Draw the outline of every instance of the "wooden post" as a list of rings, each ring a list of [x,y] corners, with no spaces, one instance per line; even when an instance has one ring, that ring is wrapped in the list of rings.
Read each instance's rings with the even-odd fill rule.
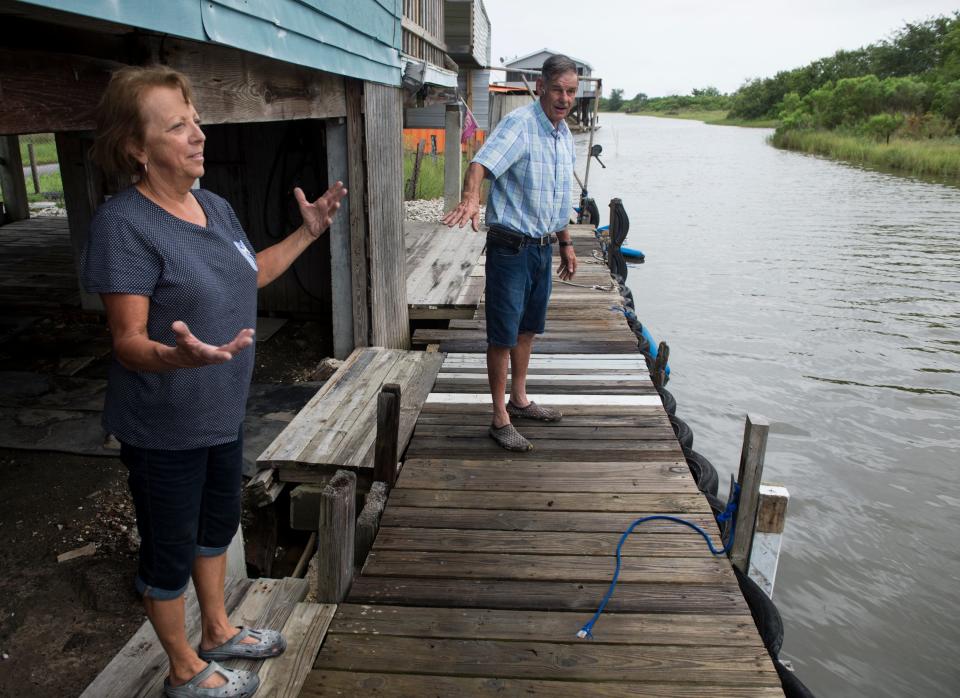
[[[318,561],[315,581],[317,601],[323,603],[339,603],[344,600],[352,584],[355,541],[356,475],[350,471],[338,470],[324,489],[321,496],[317,543],[318,547]]]
[[[104,189],[101,171],[90,159],[88,154],[92,141],[92,135],[80,133],[56,133],[55,138],[63,189],[64,202],[67,212],[75,266],[77,270],[80,290],[81,304],[84,309],[102,311],[103,307],[99,294],[88,294],[79,282],[80,270],[80,260],[89,235],[89,227],[95,211],[107,193]]]
[[[397,384],[392,383],[384,385],[378,397],[377,428],[375,450],[374,473],[373,477],[375,482],[385,482],[391,489],[396,482],[397,472],[399,428],[401,400],[401,387]]]
[[[35,154],[34,145],[32,142],[27,143],[29,164],[31,171],[33,185],[35,194],[40,194],[40,183]]]
[[[444,176],[444,211],[450,211],[460,203],[462,191],[462,175],[460,145],[461,127],[461,116],[459,104],[447,104],[445,115],[445,144],[444,155],[445,159]]]
[[[347,127],[345,118],[325,120],[327,152],[327,182],[342,181],[349,191],[348,196],[341,201],[340,209],[334,217],[329,229],[330,243],[331,291],[333,346],[334,358],[345,359],[355,347],[353,301],[353,279],[351,253],[351,200],[355,194],[350,182]],[[355,205],[361,206],[362,194]]]
[[[357,520],[355,546],[355,568],[358,573],[362,570],[363,565],[371,549],[379,528],[379,522],[385,507],[388,495],[388,485],[384,482],[374,482],[366,496],[364,506]]]
[[[789,493],[785,487],[764,484],[760,486],[758,510],[754,537],[749,564],[749,576],[763,588],[767,595],[772,598],[781,547],[789,497]]]
[[[412,200],[416,198],[417,187],[425,145],[425,141],[421,139],[418,144],[413,165],[411,176],[407,184],[407,189],[404,197],[408,200]]]
[[[348,177],[351,185],[349,195],[351,201],[349,209],[351,281],[354,347],[370,346],[370,318],[368,292],[370,283],[367,244],[366,187],[364,166],[365,158],[363,99],[363,83],[357,80],[345,79],[345,93],[348,142]]]
[[[438,155],[437,138],[436,134],[430,134],[431,144],[431,157],[434,162],[436,162]]]
[[[0,136],[0,190],[2,194],[6,213],[3,222],[10,222],[27,219],[29,215],[29,210],[18,136]]]
[[[226,574],[227,578],[246,579],[248,575],[247,574],[244,539],[242,526],[239,526],[227,550],[227,563]]]
[[[747,575],[759,502],[759,490],[762,477],[766,444],[769,430],[769,422],[766,418],[756,415],[746,415],[745,426],[738,480],[741,489],[736,514],[735,540],[730,555],[731,562],[743,573]]]

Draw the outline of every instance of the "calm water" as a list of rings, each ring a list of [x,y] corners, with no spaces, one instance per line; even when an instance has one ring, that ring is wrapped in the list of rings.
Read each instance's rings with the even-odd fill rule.
[[[770,131],[710,126],[695,122],[604,114],[598,136],[607,170],[591,165],[590,186],[606,223],[609,198],[621,197],[632,222],[627,245],[644,250],[648,262],[629,271],[640,320],[671,345],[671,390],[678,400],[678,414],[693,427],[696,448],[715,464],[723,481],[737,468],[745,412],[762,414],[772,421],[764,480],[786,484],[791,493],[785,542],[774,597],[786,623],[783,656],[793,660],[799,676],[818,696],[960,696],[960,254],[960,189],[882,174],[775,149],[764,142]]]

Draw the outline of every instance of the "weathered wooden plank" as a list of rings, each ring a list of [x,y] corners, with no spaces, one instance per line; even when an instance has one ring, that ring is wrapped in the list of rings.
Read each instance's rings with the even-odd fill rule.
[[[466,552],[407,551],[403,550],[374,550],[368,557],[362,573],[370,577],[392,577],[462,579],[485,579],[527,581],[553,581],[608,582],[613,576],[614,561],[611,557]],[[619,577],[619,584],[640,583],[711,584],[731,583],[732,571],[727,560],[712,557],[705,548],[697,557],[674,558],[658,557],[634,557],[622,564]]]
[[[242,602],[230,615],[230,622],[237,626],[283,630],[296,604],[304,599],[308,591],[308,580],[293,578],[282,579],[259,579],[252,584]],[[265,660],[246,660],[234,659],[224,661],[224,666],[234,669],[241,669],[257,672]]]
[[[311,669],[331,621],[337,609],[337,605],[305,603],[297,603],[292,610],[289,618],[283,627],[282,632],[287,641],[287,650],[281,655],[265,663],[258,673],[261,683],[257,693],[258,698],[294,698],[300,694],[300,690]]]
[[[479,698],[490,696],[528,696],[532,698],[553,698],[572,695],[589,696],[596,698],[702,698],[706,695],[721,695],[725,698],[782,698],[784,692],[778,687],[729,686],[713,687],[703,684],[676,684],[624,682],[589,682],[577,681],[482,678],[407,674],[373,673],[366,671],[348,671],[324,669],[312,671],[304,684],[301,694],[304,698],[324,698],[336,696],[367,696],[374,698],[409,696],[475,696]]]
[[[531,440],[533,448],[529,455],[560,461],[604,462],[609,461],[632,462],[659,461],[682,458],[682,451],[675,439],[659,441],[643,441],[629,440],[605,441],[554,439],[550,435]],[[480,458],[494,458],[502,453],[502,448],[485,434],[475,438],[441,437],[421,437],[414,440],[407,449],[407,458],[432,458],[455,457],[464,453]],[[525,433],[523,424],[517,423],[519,433]]]
[[[620,512],[642,514],[668,512],[706,512],[710,509],[705,498],[699,494],[651,493],[523,492],[509,492],[482,490],[453,490],[398,488],[391,495],[391,504],[395,506],[486,509],[561,511]]]
[[[0,112],[0,134],[18,134],[86,130],[95,128],[94,112],[112,71],[120,67],[122,63],[83,56],[44,51],[8,50],[4,49],[0,51],[0,82],[3,86],[3,108]]]
[[[399,442],[401,449],[408,443],[420,409],[442,361],[442,355],[377,348],[362,348],[354,351],[334,375],[258,458],[259,466],[276,465],[302,467],[328,466],[357,469],[372,468],[376,434],[376,396],[384,383],[398,383],[402,391],[399,434]]]
[[[348,171],[351,201],[349,210],[350,240],[351,283],[354,342],[355,347],[369,346],[371,339],[368,291],[369,281],[369,270],[367,258],[367,235],[365,159],[363,103],[363,82],[345,77],[345,103],[346,107]]]
[[[382,526],[429,528],[453,528],[482,530],[607,532],[622,533],[638,517],[631,513],[617,512],[512,511],[508,510],[454,509],[391,506],[387,508],[381,521]],[[669,521],[656,520],[643,524],[643,532],[651,534],[698,535],[690,529]],[[716,539],[720,537],[713,515],[673,512],[694,523],[710,533]]]
[[[410,339],[406,291],[405,252],[403,222],[403,177],[401,132],[402,128],[402,106],[401,89],[366,81],[364,88],[365,139],[367,158],[367,175],[369,234],[371,326],[373,345],[404,349],[410,347]]]
[[[407,290],[407,302],[411,307],[431,308],[437,311],[436,317],[451,317],[440,312],[446,308],[469,306],[475,308],[479,305],[483,286],[474,284],[465,290],[470,274],[485,244],[485,235],[457,229],[451,229],[439,222],[425,222],[405,221]]]
[[[523,492],[611,492],[615,493],[666,492],[692,494],[697,491],[688,467],[683,460],[667,460],[659,462],[558,463],[519,457],[494,460],[453,460],[410,459],[405,464],[398,482],[399,488],[481,490]]]
[[[571,404],[563,405],[562,410],[565,419],[574,416],[593,416],[600,417],[623,416],[641,416],[666,419],[661,402],[654,404],[654,400],[643,400],[652,404],[626,405],[594,404]],[[421,414],[435,415],[440,414],[487,415],[488,419],[492,409],[490,402],[485,403],[479,400],[469,404],[461,402],[455,403],[455,409],[450,408],[450,403],[446,401],[427,402],[422,406]],[[453,396],[450,400],[457,399]]]
[[[579,429],[597,427],[609,429],[614,428],[641,431],[667,430],[672,428],[665,413],[653,416],[641,415],[590,415],[570,414],[565,412],[562,421],[553,426]],[[447,411],[440,413],[422,411],[417,423],[417,434],[421,429],[456,426],[490,426],[490,411],[488,407],[483,413],[477,411],[457,413]],[[534,426],[533,422],[524,422],[529,427]],[[538,429],[551,428],[548,426],[537,426]]]
[[[592,440],[603,443],[619,442],[636,443],[638,448],[645,448],[650,441],[674,442],[676,438],[672,428],[667,426],[631,427],[583,426],[572,426],[567,424],[565,419],[557,423],[546,425],[530,420],[518,419],[514,421],[515,426],[529,439],[545,438],[568,441],[587,441]],[[459,427],[447,424],[442,425],[418,423],[415,434],[415,440],[441,438],[484,439],[488,437],[489,418],[486,424],[465,424]]]
[[[596,533],[539,531],[471,530],[448,528],[433,529],[428,528],[386,527],[380,529],[375,550],[435,551],[444,552],[477,552],[552,555],[585,555],[609,558],[614,555],[621,536],[615,532]],[[654,536],[648,531],[634,531],[622,549],[622,557],[654,556],[670,558],[703,556],[707,549],[702,539],[695,536]]]
[[[567,393],[555,394],[535,393],[529,397],[540,404],[555,406],[599,405],[611,407],[632,406],[662,406],[661,400],[656,394],[638,395],[615,395],[571,394]],[[431,393],[427,399],[427,403],[453,405],[477,404],[489,405],[490,401],[489,393]]]
[[[377,635],[456,639],[515,640],[550,642],[572,638],[585,621],[580,613],[544,611],[511,611],[483,609],[437,608],[427,609],[401,606],[341,604],[329,630],[330,634]],[[602,616],[593,642],[599,644],[664,645],[700,645],[761,647],[752,617],[715,614],[652,614],[610,613]]]
[[[166,655],[150,622],[146,621],[83,692],[80,698],[155,698],[161,694],[163,681],[167,673],[167,662]],[[199,643],[201,630],[199,606],[191,583],[185,596],[185,615],[188,642],[195,646]],[[225,604],[228,612],[232,611],[240,602],[253,582],[247,579],[239,580],[227,580],[225,591]]]
[[[330,635],[314,667],[319,669],[365,670],[374,665],[383,672],[473,676],[604,681],[615,675],[619,681],[700,683],[713,686],[779,686],[779,680],[766,649],[750,647],[698,647],[695,653],[685,646],[594,645],[588,642],[551,643],[407,638],[369,635]]]
[[[348,127],[344,118],[326,120],[324,124],[327,153],[327,182],[342,181],[350,194],[341,201],[339,211],[333,219],[328,232],[330,240],[331,304],[334,357],[340,359],[346,358],[355,347],[352,304],[353,293],[352,286],[351,235],[350,227],[352,197],[349,167],[349,148]],[[358,198],[357,205],[362,205],[362,194]]]
[[[609,584],[564,582],[527,582],[523,581],[378,578],[361,576],[355,581],[348,599],[349,603],[380,604],[431,607],[487,608],[493,609],[580,611],[588,614],[584,621],[594,612],[607,590]],[[750,613],[738,587],[727,584],[719,585],[633,584],[620,587],[607,605],[606,612],[746,614]]]

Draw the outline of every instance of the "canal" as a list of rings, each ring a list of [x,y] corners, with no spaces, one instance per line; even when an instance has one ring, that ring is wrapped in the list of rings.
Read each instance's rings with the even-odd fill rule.
[[[621,197],[632,223],[626,245],[645,251],[647,263],[629,269],[639,319],[671,346],[671,391],[678,401],[678,415],[693,427],[696,449],[712,460],[724,482],[737,467],[745,413],[760,413],[772,421],[764,480],[787,485],[791,495],[783,552],[774,597],[786,624],[783,657],[792,660],[801,679],[819,696],[954,696],[960,683],[960,466],[960,189],[867,170],[773,148],[766,143],[770,130],[712,126],[692,121],[604,114],[597,135],[607,169],[591,164],[590,187],[606,224],[609,198]],[[586,139],[581,135],[578,171],[583,173]]]

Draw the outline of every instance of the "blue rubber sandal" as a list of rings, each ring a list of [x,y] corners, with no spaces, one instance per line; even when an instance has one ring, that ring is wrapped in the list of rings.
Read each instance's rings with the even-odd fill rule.
[[[255,693],[259,686],[259,677],[252,672],[240,670],[229,670],[210,660],[207,667],[184,684],[177,686],[171,686],[166,678],[164,682],[164,692],[167,698],[247,698]],[[215,673],[219,673],[226,679],[226,683],[220,686],[208,688],[199,685]]]
[[[279,631],[268,629],[253,629],[244,627],[232,638],[220,646],[206,650],[198,650],[198,656],[205,661],[222,660],[235,658],[246,659],[263,659],[278,656],[286,649],[286,641]],[[255,643],[245,643],[241,641],[250,636],[258,641]]]

